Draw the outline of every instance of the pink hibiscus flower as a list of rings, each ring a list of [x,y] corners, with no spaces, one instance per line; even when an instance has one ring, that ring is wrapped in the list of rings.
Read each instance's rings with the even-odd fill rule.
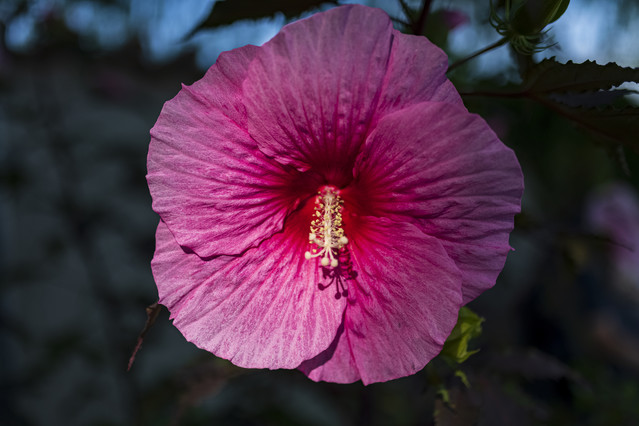
[[[289,25],[262,47],[247,46],[222,54],[201,80],[184,88],[165,105],[151,133],[147,177],[155,211],[161,216],[152,268],[162,304],[168,307],[175,325],[192,343],[240,366],[255,368],[299,368],[312,379],[346,383],[361,380],[366,384],[414,374],[438,353],[456,321],[459,307],[493,285],[509,251],[508,238],[519,206],[524,182],[514,153],[502,144],[481,118],[468,112],[445,74],[448,58],[425,38],[400,34],[382,10],[354,5],[335,8]]]

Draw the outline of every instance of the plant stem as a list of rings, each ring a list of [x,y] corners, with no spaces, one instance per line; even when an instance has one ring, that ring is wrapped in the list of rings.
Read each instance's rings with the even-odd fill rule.
[[[431,0],[424,0],[423,6],[419,16],[417,20],[414,24],[412,30],[413,30],[413,34],[418,35],[422,35],[423,33],[427,18],[430,10]]]
[[[448,68],[448,72],[452,71],[451,70],[460,66],[480,55],[489,51],[497,48],[507,43],[509,41],[505,36],[494,43],[489,45],[486,47],[476,52],[471,55],[452,64]]]
[[[413,25],[408,22],[399,18],[398,18],[391,16],[391,20],[394,22],[399,24],[407,28],[409,28]]]

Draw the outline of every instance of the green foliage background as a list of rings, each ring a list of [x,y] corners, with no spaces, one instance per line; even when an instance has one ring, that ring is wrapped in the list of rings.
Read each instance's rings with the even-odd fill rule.
[[[526,55],[504,43],[511,55],[506,70],[480,75],[472,60],[449,73],[471,111],[481,114],[520,159],[527,185],[522,210],[511,238],[514,250],[495,287],[470,304],[469,323],[439,358],[412,377],[372,386],[313,383],[296,371],[242,370],[188,344],[169,322],[167,310],[161,310],[130,372],[125,367],[146,319],[145,308],[158,298],[149,266],[157,223],[144,178],[148,134],[164,102],[203,74],[187,44],[179,57],[160,63],[149,61],[142,39],[130,36],[124,44],[108,49],[68,27],[63,14],[74,2],[59,2],[53,13],[36,15],[31,2],[17,0],[1,6],[2,35],[15,20],[35,13],[38,32],[28,49],[15,50],[0,39],[0,275],[2,287],[0,318],[1,425],[352,425],[457,425],[472,424],[631,425],[639,418],[639,303],[620,294],[611,284],[611,242],[585,226],[585,206],[593,191],[609,182],[622,182],[639,191],[639,128],[636,109],[626,95],[609,91],[624,81],[637,81],[638,70],[603,64],[563,64]],[[451,53],[451,63],[461,59],[450,52],[448,27],[442,24],[442,8],[468,11],[473,27],[490,29],[488,4],[473,2],[377,2],[372,5],[393,7],[398,29],[425,34]],[[244,18],[258,18],[280,12],[286,21],[334,2],[230,0],[216,3],[208,17],[190,31],[196,35]],[[624,25],[637,25],[637,4],[626,1],[623,16],[608,16],[613,31],[624,31]],[[95,1],[95,5],[130,13],[127,1]],[[630,65],[639,66],[639,52],[627,52]],[[504,1],[495,3],[497,13],[503,11]],[[553,40],[534,39],[543,45]]]

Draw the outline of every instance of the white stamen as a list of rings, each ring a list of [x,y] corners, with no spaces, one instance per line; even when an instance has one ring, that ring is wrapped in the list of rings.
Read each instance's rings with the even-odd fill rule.
[[[342,207],[343,201],[339,196],[336,188],[326,187],[318,193],[315,204],[315,211],[310,226],[309,243],[319,246],[321,250],[314,249],[310,251],[305,252],[305,259],[309,259],[322,256],[320,263],[324,268],[330,265],[333,269],[339,265],[339,261],[336,257],[336,252],[348,243],[348,239],[344,234],[342,226]]]

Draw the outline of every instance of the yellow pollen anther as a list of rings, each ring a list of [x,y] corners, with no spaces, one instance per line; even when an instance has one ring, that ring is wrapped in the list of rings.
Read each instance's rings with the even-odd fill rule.
[[[315,248],[304,253],[307,260],[322,256],[320,263],[323,267],[329,267],[336,268],[339,264],[337,257],[337,251],[346,245],[349,240],[344,234],[342,226],[342,207],[343,201],[338,194],[338,189],[331,187],[324,187],[318,194],[315,201],[315,206],[310,227],[309,238],[309,244],[318,246],[319,250]]]

